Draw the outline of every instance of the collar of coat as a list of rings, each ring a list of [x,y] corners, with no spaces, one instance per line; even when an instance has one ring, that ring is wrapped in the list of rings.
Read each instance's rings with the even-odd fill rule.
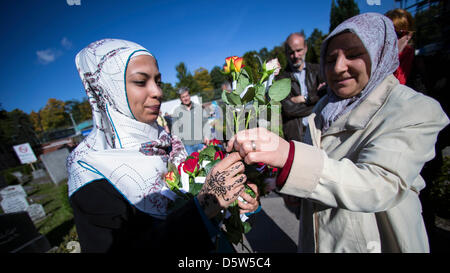
[[[393,88],[400,83],[393,75],[389,75],[375,88],[359,106],[342,116],[332,124],[323,136],[334,134],[347,130],[358,130],[365,129],[369,123],[387,100]],[[328,96],[325,96],[318,104],[315,113],[319,113],[328,102]],[[320,125],[320,120],[318,114],[310,117],[314,120],[315,125]],[[313,128],[317,130],[319,129]]]

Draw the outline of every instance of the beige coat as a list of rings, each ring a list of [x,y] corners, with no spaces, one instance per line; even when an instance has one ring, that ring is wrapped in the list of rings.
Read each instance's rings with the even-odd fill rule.
[[[422,216],[422,209],[418,194],[425,186],[425,182],[419,174],[424,164],[435,156],[434,146],[439,132],[450,122],[438,102],[399,83],[394,76],[390,75],[357,107],[337,120],[323,136],[315,125],[318,121],[316,114],[327,104],[327,97],[323,98],[317,105],[313,114],[309,116],[309,133],[305,137],[305,142],[313,145],[295,142],[295,154],[291,171],[281,192],[303,198],[300,216],[299,252],[429,252],[428,240]]]

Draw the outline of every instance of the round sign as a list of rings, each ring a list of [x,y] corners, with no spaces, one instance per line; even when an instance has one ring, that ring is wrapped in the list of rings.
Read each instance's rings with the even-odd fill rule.
[[[27,146],[23,145],[18,148],[21,153],[27,153],[28,151],[28,150]]]

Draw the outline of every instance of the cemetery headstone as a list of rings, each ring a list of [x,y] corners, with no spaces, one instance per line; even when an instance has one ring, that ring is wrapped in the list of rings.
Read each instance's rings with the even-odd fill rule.
[[[6,199],[6,198],[18,195],[27,196],[26,192],[22,186],[20,185],[12,185],[7,187],[6,187],[0,191],[0,197],[1,195],[2,199]]]
[[[66,148],[59,150],[41,155],[40,157],[50,177],[55,184],[57,184],[68,177],[67,169],[66,165],[66,161],[70,151]]]
[[[26,210],[28,213],[33,222],[34,223],[46,217],[45,211],[42,205],[37,203],[35,204],[31,204]]]
[[[19,195],[15,195],[2,199],[1,204],[2,210],[6,213],[11,213],[25,211],[29,206],[28,201],[27,201],[25,196]]]
[[[46,253],[51,247],[46,237],[38,232],[27,212],[23,211],[24,212],[1,214],[0,217],[0,253]]]
[[[33,178],[34,179],[38,179],[46,177],[47,175],[44,169],[38,169],[32,172]]]

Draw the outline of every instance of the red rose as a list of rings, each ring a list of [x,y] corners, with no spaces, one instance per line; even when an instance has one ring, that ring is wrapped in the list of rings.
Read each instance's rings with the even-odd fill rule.
[[[216,139],[212,139],[211,141],[210,139],[209,145],[211,145],[216,146],[220,144],[220,141]]]
[[[199,153],[197,152],[193,152],[190,156],[195,157],[193,158],[199,159]]]
[[[214,158],[214,160],[217,160],[219,158],[222,160],[224,157],[224,155],[222,151],[216,151]]]
[[[195,158],[189,158],[184,162],[183,167],[184,172],[188,173],[189,174],[193,174],[200,168],[199,163],[198,165],[199,160]]]

